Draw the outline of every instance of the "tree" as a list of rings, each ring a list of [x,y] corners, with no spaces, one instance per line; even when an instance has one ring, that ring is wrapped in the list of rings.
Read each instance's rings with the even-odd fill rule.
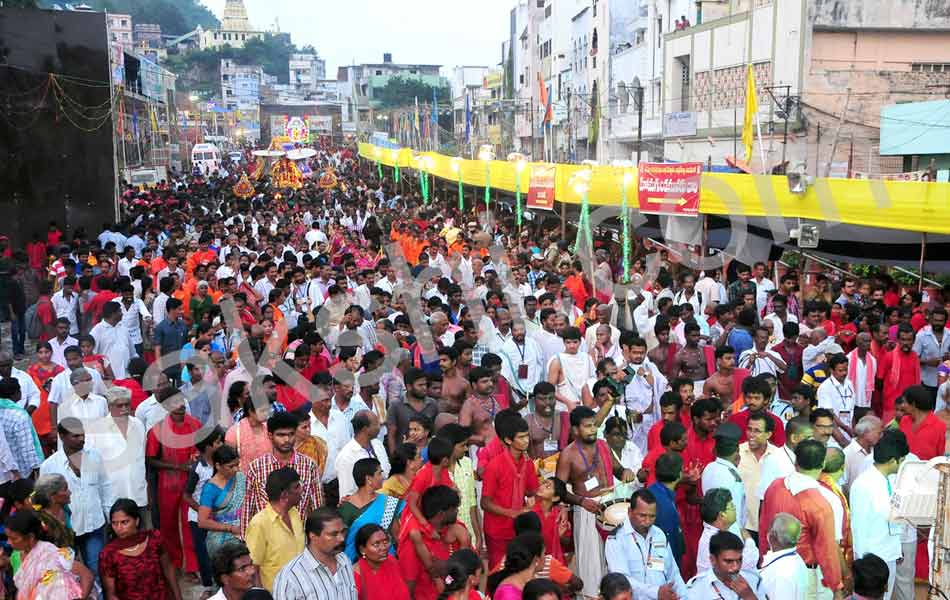
[[[403,77],[391,77],[384,86],[374,90],[374,100],[379,103],[379,109],[387,109],[403,107],[414,104],[417,98],[420,103],[431,102],[434,87],[436,91],[436,96],[439,103],[443,106],[451,102],[451,91],[447,85],[435,87],[419,79]]]
[[[0,8],[38,8],[37,1],[35,0],[0,0]]]

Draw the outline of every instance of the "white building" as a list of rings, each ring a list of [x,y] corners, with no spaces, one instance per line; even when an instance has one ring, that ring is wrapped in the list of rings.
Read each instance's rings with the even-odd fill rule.
[[[288,67],[289,67],[289,78],[290,84],[302,90],[313,90],[317,81],[326,79],[326,67],[325,60],[321,59],[318,55],[311,53],[296,53],[290,55]]]
[[[222,105],[225,109],[234,113],[235,127],[241,131],[240,137],[252,139],[259,139],[259,114],[261,99],[261,89],[264,76],[263,70],[260,66],[236,64],[232,59],[222,59],[220,68],[221,76],[221,89]]]

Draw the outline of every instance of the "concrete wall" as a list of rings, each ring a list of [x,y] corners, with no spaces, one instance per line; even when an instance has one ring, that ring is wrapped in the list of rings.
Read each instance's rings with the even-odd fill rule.
[[[891,29],[950,29],[950,3],[945,0],[811,0],[811,18],[816,28],[868,28]]]

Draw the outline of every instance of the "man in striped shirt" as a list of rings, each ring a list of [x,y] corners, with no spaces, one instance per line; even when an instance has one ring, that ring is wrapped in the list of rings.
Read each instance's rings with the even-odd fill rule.
[[[307,544],[302,553],[292,560],[278,573],[273,586],[273,595],[276,600],[357,600],[357,595],[352,563],[343,552],[346,530],[341,517],[334,508],[325,507],[313,511],[306,520],[305,529]]]
[[[267,506],[267,495],[265,489],[267,477],[271,472],[284,467],[291,467],[299,474],[302,494],[298,505],[300,513],[303,517],[324,504],[320,471],[315,461],[306,456],[295,451],[294,436],[300,419],[290,412],[276,412],[267,420],[267,430],[272,446],[272,451],[257,458],[248,466],[245,496],[241,512],[242,537],[251,519]]]

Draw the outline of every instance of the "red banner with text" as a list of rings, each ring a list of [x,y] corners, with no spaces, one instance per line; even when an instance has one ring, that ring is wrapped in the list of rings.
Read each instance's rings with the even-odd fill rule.
[[[703,163],[650,163],[642,162],[639,166],[638,196],[640,211],[644,213],[683,216],[697,216],[699,212],[700,188]]]
[[[535,165],[530,167],[530,177],[529,188],[526,206],[528,209],[539,210],[553,210],[554,206],[555,192],[556,168],[554,165]]]

